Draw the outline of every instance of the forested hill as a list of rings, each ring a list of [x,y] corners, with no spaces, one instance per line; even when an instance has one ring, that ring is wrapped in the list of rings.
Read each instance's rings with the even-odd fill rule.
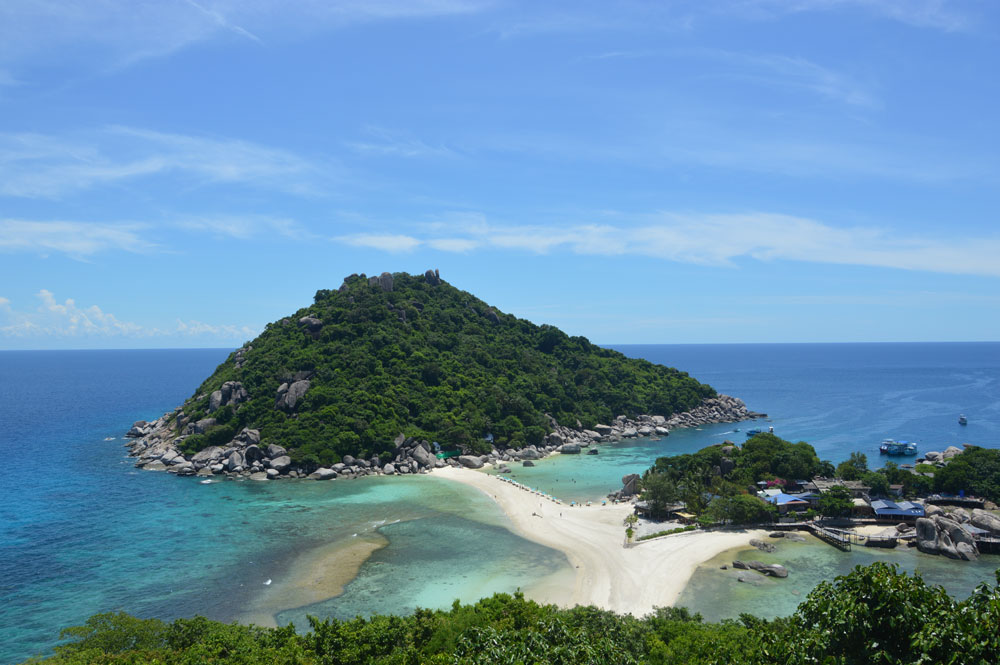
[[[541,326],[502,312],[430,272],[420,275],[382,273],[379,277],[349,276],[338,290],[318,290],[312,304],[268,326],[261,335],[230,355],[187,401],[170,427],[190,434],[181,446],[188,454],[210,445],[224,445],[245,427],[259,430],[262,445],[274,443],[287,448],[293,459],[310,465],[330,465],[345,455],[364,457],[392,450],[392,441],[399,433],[439,442],[446,448],[483,449],[485,434],[492,433],[498,443],[516,447],[540,442],[553,425],[546,414],[571,427],[591,427],[619,415],[654,414],[667,416],[695,407],[716,391],[681,372],[596,346],[583,337],[570,337],[553,326]]]

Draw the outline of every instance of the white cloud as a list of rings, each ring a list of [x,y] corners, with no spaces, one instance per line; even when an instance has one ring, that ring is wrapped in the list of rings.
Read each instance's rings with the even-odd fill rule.
[[[190,231],[206,233],[238,239],[248,239],[252,237],[263,235],[271,236],[276,235],[292,239],[307,239],[314,236],[292,219],[256,215],[238,216],[234,215],[221,215],[186,218],[174,224],[179,228]]]
[[[460,253],[464,253],[477,248],[480,244],[478,240],[467,238],[436,238],[427,241],[427,245],[432,248],[441,251]]]
[[[221,325],[213,325],[195,320],[185,321],[178,319],[177,324],[176,333],[185,336],[194,336],[211,335],[211,336],[246,340],[254,337],[260,332],[249,326]]]
[[[295,192],[309,191],[311,183],[323,170],[290,152],[235,139],[190,136],[123,127],[111,127],[81,139],[26,133],[0,134],[0,195],[34,198],[53,197],[102,185],[157,175],[184,175],[199,183],[242,183]]]
[[[36,311],[25,313],[14,312],[7,306],[7,318],[11,320],[5,325],[0,326],[0,334],[7,336],[60,336],[73,337],[93,335],[106,336],[145,336],[149,334],[142,327],[133,323],[121,321],[112,314],[104,312],[99,306],[79,307],[72,298],[59,303],[52,292],[42,288],[36,295],[41,300],[41,304]]]
[[[215,325],[193,320],[186,322],[178,319],[174,329],[162,329],[122,320],[96,305],[81,306],[71,297],[60,302],[53,293],[46,289],[41,289],[36,295],[40,303],[36,309],[23,311],[15,310],[7,298],[0,298],[0,337],[35,338],[87,338],[170,339],[198,337],[208,339],[214,342],[242,342],[255,336],[259,331],[248,325]]]
[[[140,233],[147,227],[139,224],[113,224],[58,221],[35,221],[11,219],[2,219],[0,223],[0,251],[62,252],[72,256],[81,257],[108,250],[122,250],[132,252],[144,252],[156,247]]]
[[[478,248],[493,248],[544,254],[563,251],[584,255],[613,256],[646,256],[671,261],[709,266],[734,267],[741,261],[789,261],[866,266],[957,274],[967,274],[1000,277],[1000,264],[994,259],[1000,252],[1000,235],[977,238],[909,236],[872,227],[838,227],[811,219],[773,213],[722,214],[682,214],[665,212],[631,217],[626,224],[583,224],[560,226],[512,226],[484,224],[471,226],[436,224],[422,238],[409,235],[353,236],[340,239],[351,244],[389,251],[410,251],[425,245],[432,248],[466,252]]]
[[[395,253],[412,251],[421,245],[421,241],[411,236],[398,234],[356,234],[354,235],[342,236],[334,239],[352,246],[370,248]]]

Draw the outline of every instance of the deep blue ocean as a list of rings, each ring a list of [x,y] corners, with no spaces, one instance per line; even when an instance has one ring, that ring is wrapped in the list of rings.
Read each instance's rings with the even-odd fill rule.
[[[510,591],[566,570],[565,556],[519,538],[505,528],[505,519],[491,501],[473,490],[429,477],[317,482],[219,482],[208,485],[159,473],[137,471],[125,454],[123,434],[134,420],[155,418],[182,402],[226,356],[229,350],[0,352],[0,664],[48,652],[64,626],[79,624],[96,612],[116,610],[165,618],[200,614],[226,621],[241,619],[267,605],[267,579],[280,585],[303,551],[324,546],[350,546],[354,539],[380,539],[383,544],[336,599],[278,613],[277,622],[301,624],[306,613],[347,617],[360,613],[410,611],[416,606],[447,606],[456,596],[466,602],[496,591]],[[614,347],[629,355],[680,368],[722,392],[743,398],[751,409],[769,413],[769,425],[783,438],[810,441],[822,457],[837,462],[859,449],[878,464],[877,443],[885,437],[915,440],[923,451],[965,443],[1000,447],[1000,343],[930,344],[672,345]],[[600,456],[547,460],[535,471],[565,499],[596,498],[617,487],[623,473],[640,472],[658,456],[692,451],[727,438],[742,440],[732,424],[677,432],[659,442],[637,441],[606,448]],[[963,574],[990,579],[988,562]],[[726,588],[713,586],[713,603],[722,608]],[[969,425],[958,426],[958,413],[967,414]]]

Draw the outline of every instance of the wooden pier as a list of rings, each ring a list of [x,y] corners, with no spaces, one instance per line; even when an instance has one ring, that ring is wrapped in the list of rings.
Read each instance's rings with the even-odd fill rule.
[[[826,528],[813,523],[808,523],[808,529],[814,536],[843,551],[851,552],[852,546],[850,536],[842,532]]]

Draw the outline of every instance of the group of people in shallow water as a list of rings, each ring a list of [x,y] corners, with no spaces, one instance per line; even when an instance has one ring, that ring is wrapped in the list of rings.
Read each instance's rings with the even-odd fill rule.
[[[567,505],[570,507],[575,507],[583,505],[573,500],[568,504],[544,492],[537,490],[512,479],[501,476],[494,476],[499,480],[512,485],[524,491],[527,491],[560,505]],[[592,505],[592,501],[586,501],[587,507]],[[607,501],[602,501],[602,505],[606,505]],[[534,516],[542,517],[541,515],[537,515],[533,512]],[[575,483],[575,479],[570,479]],[[540,507],[544,504],[540,503]],[[560,517],[562,516],[560,512]]]

